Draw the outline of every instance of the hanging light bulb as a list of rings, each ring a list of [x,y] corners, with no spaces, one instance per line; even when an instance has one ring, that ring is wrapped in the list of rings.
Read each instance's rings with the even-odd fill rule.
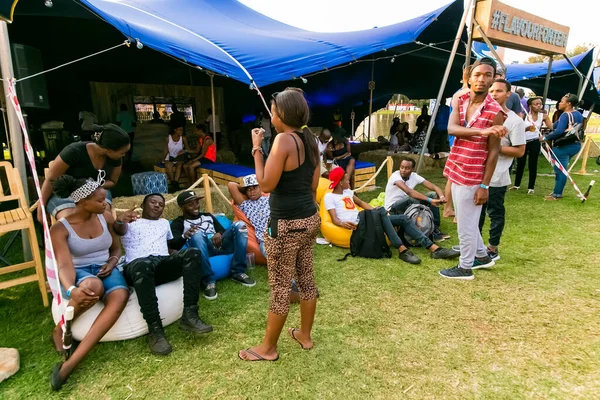
[[[49,8],[52,8],[53,6],[53,1],[51,0],[45,0],[44,5]]]
[[[141,48],[142,50],[144,46],[143,44],[139,39],[135,39],[136,41],[136,47],[141,50]]]
[[[307,79],[303,77],[301,77],[301,79],[303,83],[303,84],[307,84]]]
[[[391,58],[390,62],[393,63],[395,62],[395,56]]]

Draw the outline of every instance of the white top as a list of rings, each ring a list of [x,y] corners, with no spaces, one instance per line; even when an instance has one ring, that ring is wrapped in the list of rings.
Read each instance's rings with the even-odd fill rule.
[[[167,241],[173,239],[173,236],[170,227],[169,221],[163,218],[156,220],[152,220],[141,218],[128,224],[128,229],[126,233],[122,238],[122,244],[126,253],[126,262],[130,262],[136,259],[147,257],[151,255],[158,256],[169,256]]]
[[[508,135],[507,135],[501,139],[501,146],[517,146],[526,144],[525,135],[525,122],[515,113],[509,110],[504,125],[508,131]],[[511,184],[509,169],[513,161],[514,157],[511,157],[499,154],[498,159],[494,173],[490,182],[490,187],[503,187]]]
[[[84,131],[90,131],[94,130],[93,125],[97,123],[97,117],[93,113],[86,111],[80,111],[79,114],[78,119],[83,121],[82,122],[81,129]]]
[[[385,197],[385,208],[389,211],[393,204],[409,195],[401,189],[397,185],[396,187],[396,182],[401,181],[408,187],[413,190],[417,185],[424,183],[426,179],[414,172],[410,176],[408,180],[404,181],[401,176],[399,171],[395,171],[390,177],[388,181],[386,186]]]
[[[213,114],[209,115],[205,121],[209,126],[209,132],[212,133],[213,131]],[[219,115],[217,114],[215,114],[215,122],[216,120],[215,127],[216,128],[215,132],[221,132],[220,122]]]
[[[169,135],[168,140],[168,153],[165,159],[168,160],[170,156],[171,157],[176,158],[179,154],[179,152],[183,150],[183,136],[180,137],[179,141],[175,142],[172,138],[172,135]]]
[[[359,212],[353,200],[354,192],[349,189],[345,189],[342,194],[329,193],[325,194],[324,203],[326,210],[335,209],[336,214],[340,221],[356,223],[358,222],[358,216]]]
[[[394,134],[390,135],[390,145],[393,146],[397,146],[399,143],[398,139],[397,134]]]
[[[527,141],[536,140],[538,139],[540,134],[541,134],[540,130],[543,123],[544,115],[544,114],[540,112],[536,121],[532,120],[532,118],[531,114],[527,114],[527,120],[525,124],[525,127],[535,126],[536,127],[536,131],[532,132],[528,131],[525,132],[525,140]]]
[[[216,232],[214,225],[213,217],[207,214],[201,214],[198,219],[190,220],[184,219],[184,228],[183,232],[187,232],[193,225],[198,225],[199,231],[206,235],[214,235]]]
[[[329,142],[323,143],[322,143],[320,139],[317,136],[316,141],[318,148],[320,154],[323,155],[327,147],[328,143]]]
[[[266,118],[262,118],[260,122],[261,126],[264,131],[264,138],[271,138],[272,134],[271,127],[271,123],[270,119]]]

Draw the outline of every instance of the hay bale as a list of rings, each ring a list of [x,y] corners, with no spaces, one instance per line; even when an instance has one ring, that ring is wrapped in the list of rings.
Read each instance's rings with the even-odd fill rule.
[[[211,187],[213,213],[224,213],[228,218],[233,219],[233,213],[230,202],[226,202],[221,196],[216,193],[213,187]],[[117,197],[113,199],[113,207],[116,209],[129,209],[135,206],[140,207],[145,196],[143,195],[137,195],[139,196],[121,197]],[[172,220],[181,215],[181,210],[175,201],[167,204],[163,213],[163,217],[169,220]],[[177,197],[177,195],[183,191],[179,191],[173,194],[163,194],[168,203],[168,201]],[[227,198],[230,199],[229,191],[226,186],[219,185],[220,189]],[[197,188],[193,190],[200,196],[204,196],[204,188]],[[205,211],[206,207],[205,199],[200,199],[200,209]],[[117,215],[119,215],[120,211],[117,211]]]
[[[358,160],[362,161],[374,163],[378,168],[388,156],[391,156],[394,162],[394,170],[399,170],[400,160],[404,158],[409,158],[415,160],[418,164],[419,154],[410,154],[398,153],[388,154],[388,150],[374,150],[361,153]],[[424,157],[423,162],[423,171],[429,171],[443,168],[445,164],[446,158],[442,158],[437,161],[430,157]]]
[[[237,160],[235,155],[232,151],[228,150],[219,150],[217,153],[217,162],[231,164],[235,164]]]

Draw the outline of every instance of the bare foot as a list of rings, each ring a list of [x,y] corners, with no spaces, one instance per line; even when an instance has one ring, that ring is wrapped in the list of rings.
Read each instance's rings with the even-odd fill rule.
[[[455,212],[452,210],[447,211],[449,212],[444,211],[443,213],[443,217],[446,218],[450,218],[455,217]]]
[[[456,224],[457,224],[457,220],[455,216],[453,219],[453,223]]]
[[[307,337],[299,330],[301,329],[292,328],[288,328],[288,333],[293,340],[297,341],[304,350],[309,350],[313,348],[313,343],[311,338],[309,337],[311,336]]]
[[[242,350],[238,353],[238,357],[242,360],[247,361],[277,361],[279,358],[276,348],[270,351],[265,351],[261,345],[255,347],[249,348]]]

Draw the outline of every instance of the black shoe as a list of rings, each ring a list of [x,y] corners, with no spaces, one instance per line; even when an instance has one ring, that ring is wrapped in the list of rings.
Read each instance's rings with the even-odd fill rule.
[[[409,250],[405,250],[398,255],[401,260],[410,264],[420,264],[421,260]]]
[[[497,261],[500,260],[500,257],[498,252],[497,251],[495,252],[491,250],[488,247],[487,253],[488,251],[488,255],[493,261]]]
[[[469,280],[473,280],[474,278],[472,271],[473,270],[461,268],[457,266],[439,271],[439,274],[443,277],[451,279]]]
[[[63,362],[58,362],[60,363],[55,364],[53,368],[52,372],[50,376],[50,380],[51,386],[54,391],[59,391],[62,387],[62,385],[67,381],[62,381],[59,374],[60,374],[60,370],[63,364]]]
[[[443,248],[439,247],[439,248],[435,250],[436,251],[430,253],[430,257],[434,259],[452,259],[457,257],[460,256],[460,251],[456,251],[452,249]]]
[[[159,328],[155,328],[150,331],[148,337],[148,342],[152,353],[156,355],[167,355],[172,352],[172,348],[165,335],[164,330],[162,326]]]
[[[451,238],[451,236],[446,234],[442,232],[438,229],[436,229],[432,234],[433,241],[436,242],[440,242],[445,240]]]
[[[201,321],[198,315],[198,306],[193,306],[184,308],[182,316],[179,323],[179,328],[182,330],[191,332],[196,333],[207,333],[213,331],[213,327]]]
[[[250,277],[245,273],[236,273],[231,276],[231,279],[236,282],[240,283],[244,286],[248,287],[252,287],[256,284],[255,280]]]
[[[473,264],[472,268],[473,270],[480,269],[486,269],[491,267],[495,265],[495,263],[491,257],[490,256],[486,256],[484,257],[478,258],[476,257]]]
[[[216,283],[212,282],[208,284],[204,290],[204,297],[209,300],[214,300],[217,298]]]

